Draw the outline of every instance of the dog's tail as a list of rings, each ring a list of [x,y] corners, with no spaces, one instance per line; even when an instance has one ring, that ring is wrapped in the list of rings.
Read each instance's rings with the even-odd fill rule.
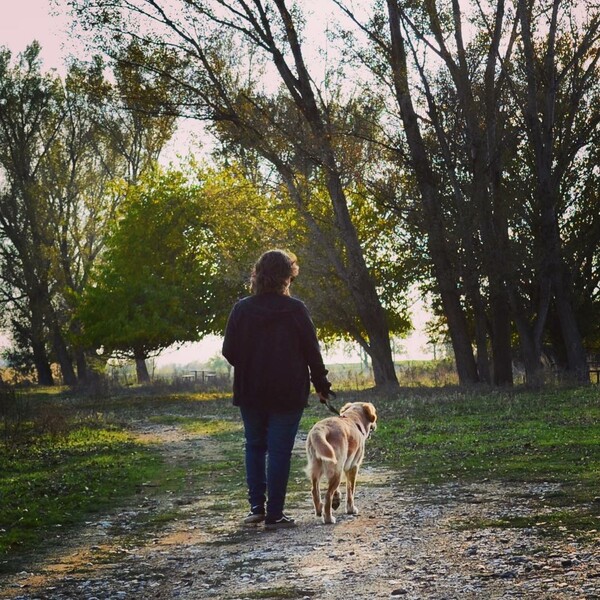
[[[328,461],[337,464],[337,460],[334,449],[328,441],[326,437],[326,432],[320,429],[313,429],[309,435],[309,451],[317,458],[323,461]]]

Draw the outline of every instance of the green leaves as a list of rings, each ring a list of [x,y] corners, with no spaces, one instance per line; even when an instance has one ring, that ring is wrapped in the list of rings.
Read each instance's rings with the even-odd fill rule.
[[[32,444],[15,449],[12,456],[8,451],[0,452],[0,496],[2,500],[0,507],[0,556],[6,557],[12,550],[29,548],[62,532],[60,528],[79,523],[91,514],[112,505],[116,500],[133,494],[139,484],[160,474],[162,465],[155,448],[135,443],[130,434],[108,427],[73,426],[73,430],[61,439],[41,437]]]
[[[192,341],[210,330],[215,310],[214,302],[216,298],[208,249],[210,233],[203,224],[198,187],[187,183],[180,172],[161,173],[157,171],[142,179],[139,185],[128,186],[120,217],[107,243],[107,250],[95,274],[94,283],[83,294],[80,312],[84,325],[84,339],[91,344],[104,347],[108,351],[129,354],[137,348],[146,356],[176,342]]]

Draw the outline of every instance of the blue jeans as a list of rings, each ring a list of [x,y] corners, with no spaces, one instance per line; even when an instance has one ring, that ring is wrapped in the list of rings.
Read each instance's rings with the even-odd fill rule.
[[[274,412],[256,408],[240,407],[245,433],[245,462],[249,501],[251,507],[266,507],[267,514],[278,517],[283,513],[291,462],[291,455],[303,410],[295,410],[291,412]]]

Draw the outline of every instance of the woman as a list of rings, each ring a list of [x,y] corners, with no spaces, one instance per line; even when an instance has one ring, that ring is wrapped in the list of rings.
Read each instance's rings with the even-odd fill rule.
[[[314,326],[304,303],[290,296],[289,287],[300,271],[295,256],[282,250],[270,250],[262,255],[255,264],[251,276],[252,295],[241,300],[233,307],[227,324],[223,346],[223,355],[234,367],[233,403],[240,408],[245,434],[245,460],[250,512],[243,522],[250,524],[265,521],[266,528],[295,527],[295,519],[283,514],[293,445],[303,411],[307,405],[311,380],[322,402],[326,401],[331,385],[328,380]]]

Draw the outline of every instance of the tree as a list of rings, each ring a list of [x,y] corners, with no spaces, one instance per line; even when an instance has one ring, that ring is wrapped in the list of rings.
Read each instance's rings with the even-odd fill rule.
[[[218,168],[192,162],[187,177],[198,182],[198,202],[204,222],[211,233],[211,261],[222,292],[223,303],[215,317],[213,333],[219,334],[224,331],[229,311],[235,301],[250,291],[250,272],[255,262],[265,249],[274,247],[293,248],[293,244],[289,238],[289,226],[293,219],[289,208],[272,196],[256,182],[251,181],[239,164],[233,163],[226,167]]]
[[[40,74],[39,45],[34,43],[20,56],[16,66],[11,66],[11,54],[6,50],[0,51],[0,167],[2,175],[2,188],[0,192],[0,229],[3,239],[2,250],[3,282],[4,292],[22,343],[26,340],[31,349],[39,383],[45,385],[53,384],[47,345],[48,334],[58,341],[58,331],[47,318],[50,312],[50,269],[52,250],[52,237],[48,227],[48,204],[38,179],[43,160],[53,144],[62,120],[59,104],[59,83],[53,76]]]
[[[401,252],[405,246],[393,224],[398,221],[396,215],[391,211],[384,212],[367,190],[356,185],[354,190],[347,189],[347,193],[365,257],[377,286],[390,331],[401,336],[410,329],[406,293],[412,283],[414,272],[407,268],[409,261]],[[327,252],[311,234],[310,230],[296,223],[293,236],[294,242],[292,246],[301,258],[301,275],[295,283],[294,288],[310,307],[311,313],[319,329],[320,338],[326,342],[342,339],[355,341],[370,356],[369,336],[355,310],[347,287],[328,259]],[[314,213],[318,197],[315,193],[312,200]],[[320,201],[323,207],[327,208],[327,200],[321,196]],[[329,231],[330,238],[335,239],[335,231]],[[320,216],[319,221],[322,227],[326,219]]]
[[[464,146],[450,155],[446,149],[454,146],[443,126],[437,100],[432,94],[422,68],[420,72],[427,98],[429,110],[442,152],[457,207],[465,209],[466,219],[458,212],[457,229],[464,251],[464,276],[466,290],[474,315],[479,359],[485,348],[486,327],[481,280],[486,277],[493,365],[493,382],[498,385],[512,385],[511,334],[508,296],[504,266],[508,263],[507,248],[508,228],[506,216],[507,208],[501,193],[502,176],[500,147],[508,141],[504,129],[504,122],[500,117],[500,108],[507,77],[502,65],[510,63],[515,36],[507,38],[505,52],[501,57],[499,50],[504,33],[504,1],[499,1],[489,17],[489,30],[469,48],[466,44],[464,17],[459,2],[452,2],[449,35],[444,29],[444,9],[435,2],[427,4],[425,13],[428,20],[428,31],[419,31],[405,11],[401,17],[405,27],[410,27],[421,40],[430,32],[436,43],[434,51],[444,62],[461,119],[458,130],[462,133]],[[473,226],[478,229],[481,251],[478,262],[473,242]],[[463,179],[460,174],[460,167],[466,168],[469,177]],[[480,378],[485,372],[485,365],[479,362]],[[472,67],[478,63],[482,64],[481,70]]]
[[[127,181],[134,182],[156,163],[167,142],[171,139],[176,129],[176,108],[180,100],[178,89],[171,84],[171,79],[178,76],[181,70],[174,52],[166,48],[147,49],[135,39],[109,57],[108,64],[99,56],[94,56],[90,64],[75,63],[83,78],[82,83],[94,108],[94,118],[97,125],[105,131],[111,151],[123,159],[124,173],[118,172],[117,176],[123,175]],[[112,73],[115,81],[109,81],[104,74],[108,68]]]
[[[583,130],[592,134],[597,130],[600,116],[596,109],[589,115],[579,114],[584,104],[587,86],[597,83],[600,52],[597,45],[600,40],[600,14],[593,10],[583,28],[576,27],[577,16],[573,8],[557,0],[550,1],[536,24],[531,6],[523,0],[519,0],[518,7],[523,48],[523,66],[526,89],[523,113],[528,138],[534,158],[534,180],[539,213],[540,236],[543,246],[543,262],[540,274],[543,282],[553,295],[569,371],[576,380],[583,382],[589,381],[586,358],[571,296],[570,276],[563,255],[559,216],[561,185],[567,169],[581,148],[586,145],[588,139],[580,137],[581,129],[574,129],[574,124],[583,122]],[[560,24],[562,20],[569,24],[563,29]],[[542,29],[543,33],[537,36],[537,29]],[[559,107],[562,98],[562,112]]]
[[[569,204],[564,208],[570,212],[569,219],[563,217],[564,252],[565,260],[572,278],[571,285],[573,302],[577,317],[577,322],[583,324],[582,333],[585,349],[591,353],[600,354],[600,321],[597,317],[600,313],[600,175],[597,168],[600,145],[596,140],[574,163],[570,173],[567,177],[569,181],[568,190]],[[589,114],[593,108],[589,106]]]
[[[138,185],[128,185],[117,225],[107,241],[107,248],[95,273],[92,284],[86,288],[82,296],[79,317],[83,324],[83,339],[97,348],[103,347],[105,353],[135,359],[139,383],[150,381],[145,360],[171,344],[195,340],[213,329],[213,323],[223,304],[214,262],[210,253],[212,235],[203,218],[198,187],[188,183],[182,173],[158,171],[141,179]]]
[[[598,21],[592,11],[587,23],[579,20],[572,6],[558,2],[549,3],[549,10],[533,11],[537,3],[475,2],[470,11],[460,2],[415,4],[391,0],[365,24],[342,2],[336,2],[372,43],[368,49],[351,39],[352,48],[383,84],[390,87],[404,126],[403,135],[389,136],[389,140],[404,139],[396,154],[400,169],[409,164],[417,180],[430,257],[454,348],[461,381],[474,380],[469,346],[473,338],[477,347],[477,377],[486,380],[487,336],[491,341],[494,383],[511,384],[511,319],[516,324],[529,382],[539,382],[541,349],[548,314],[556,310],[570,355],[570,370],[583,380],[587,377],[568,289],[569,276],[561,257],[561,194],[570,195],[564,184],[569,166],[586,143],[592,143],[597,122],[595,111],[580,110],[585,105],[590,108],[590,91],[596,78]],[[534,199],[526,191],[531,188],[538,190]],[[560,62],[558,77],[552,72]]]
[[[244,162],[219,169],[201,168],[197,176],[201,183],[203,210],[207,225],[213,230],[215,249],[214,260],[221,277],[226,277],[233,292],[237,292],[235,285],[247,280],[252,264],[265,248],[274,247],[289,248],[299,257],[300,275],[294,283],[293,293],[303,299],[309,306],[322,340],[353,339],[364,349],[368,349],[368,340],[353,307],[346,287],[328,261],[325,249],[315,240],[305,222],[299,218],[293,201],[273,182],[260,175],[250,157],[246,156]],[[358,226],[358,231],[365,254],[380,287],[392,330],[404,334],[408,329],[404,291],[407,287],[410,275],[404,272],[405,261],[398,255],[399,242],[390,238],[390,224],[394,219],[394,215],[383,216],[375,207],[373,198],[364,190],[348,191]],[[313,194],[311,210],[322,226],[332,221],[328,214],[327,193],[323,191]],[[227,153],[228,159],[231,163],[231,153]]]
[[[73,317],[74,299],[85,287],[90,269],[102,247],[106,229],[120,200],[109,183],[120,176],[135,177],[153,161],[173,132],[175,118],[171,115],[155,116],[159,106],[164,109],[167,94],[161,81],[150,76],[138,81],[126,68],[134,60],[149,62],[152,58],[133,46],[125,49],[117,69],[116,84],[109,84],[105,76],[106,65],[96,58],[89,67],[78,61],[73,61],[64,82],[55,75],[41,75],[38,44],[32,44],[12,68],[10,52],[3,52],[1,57],[0,162],[5,182],[0,203],[0,230],[4,237],[1,259],[2,289],[14,340],[18,341],[21,358],[30,348],[40,383],[53,384],[49,361],[56,360],[60,365],[63,381],[69,385],[76,382],[73,360],[77,365],[77,378],[85,380],[86,364],[84,349],[73,344],[80,326]]]
[[[437,285],[444,309],[454,350],[460,383],[472,383],[479,380],[465,313],[461,301],[456,268],[452,261],[453,254],[449,246],[447,226],[443,211],[443,192],[440,180],[429,157],[425,138],[421,130],[411,91],[409,76],[407,43],[401,27],[399,6],[395,0],[390,0],[387,4],[387,17],[380,15],[372,21],[373,29],[363,26],[352,12],[339,3],[348,16],[365,31],[379,53],[385,56],[384,60],[371,60],[369,56],[363,59],[392,91],[403,126],[410,157],[409,164],[414,171],[420,196],[420,210],[422,214],[422,222],[426,229],[427,249],[432,262]],[[384,26],[386,22],[389,29],[389,43],[386,39]],[[402,158],[405,153],[398,151],[397,155]]]
[[[315,316],[330,334],[349,333],[372,355],[377,383],[395,382],[388,334],[403,326],[401,287],[419,272],[424,288],[436,289],[452,343],[461,383],[489,381],[502,386],[512,384],[512,359],[518,343],[530,383],[540,383],[542,347],[551,343],[570,374],[581,382],[587,379],[580,319],[596,309],[597,228],[585,205],[593,202],[598,138],[598,74],[600,17],[594,6],[583,16],[576,5],[558,0],[473,1],[469,6],[456,0],[419,3],[389,0],[366,7],[362,17],[343,0],[333,0],[351,22],[342,36],[348,43],[342,63],[334,68],[309,58],[301,9],[282,0],[174,2],[158,0],[99,0],[92,5],[84,0],[70,0],[81,18],[101,33],[112,32],[105,48],[114,55],[133,30],[150,47],[167,52],[170,74],[158,63],[135,59],[146,74],[159,73],[170,79],[180,113],[209,121],[223,159],[250,160],[255,179],[276,207],[293,207],[297,220],[294,245],[302,250],[305,267],[330,295],[306,292]],[[424,261],[407,256],[409,245]],[[389,257],[399,258],[400,269],[394,269]],[[314,74],[323,66],[323,84]],[[576,271],[581,263],[590,281]]]
[[[133,182],[155,162],[175,130],[175,117],[168,113],[169,100],[164,79],[150,75],[140,79],[139,72],[130,64],[140,62],[150,63],[155,58],[132,43],[111,64],[115,81],[111,84],[104,74],[107,66],[96,56],[90,66],[75,60],[71,65],[64,86],[65,119],[59,142],[46,171],[49,177],[43,184],[49,191],[53,208],[57,257],[55,263],[56,299],[54,303],[60,310],[63,326],[69,340],[76,340],[81,325],[73,318],[75,308],[74,299],[86,287],[90,270],[103,247],[104,239],[121,199],[111,182],[119,176]],[[84,380],[86,371],[84,349],[75,345],[73,349],[77,360],[79,378]],[[168,62],[168,56],[160,55],[161,62]]]
[[[158,40],[155,32],[141,35],[148,44],[156,43],[178,47],[188,68],[185,80],[176,81],[186,90],[191,116],[209,118],[219,126],[218,131],[225,139],[254,150],[274,168],[300,213],[321,245],[327,249],[328,259],[347,288],[356,313],[368,338],[368,347],[372,358],[376,383],[397,385],[389,341],[389,326],[353,222],[339,165],[342,161],[334,140],[337,136],[330,105],[309,72],[299,29],[301,19],[297,10],[290,11],[284,0],[275,0],[271,3],[258,0],[251,5],[241,0],[223,1],[211,6],[207,3],[183,3],[175,5],[148,0],[131,3],[98,2],[93,6],[73,0],[72,4],[81,18],[104,32],[112,31],[115,35],[111,41],[132,31],[141,32],[151,23],[161,27]],[[320,228],[310,210],[311,180],[305,177],[307,164],[317,174],[327,193],[342,254]],[[264,69],[277,76],[281,88],[278,96],[257,87],[252,64],[258,61],[258,70]],[[243,79],[245,67],[250,67],[249,81]],[[240,64],[240,57],[248,56],[247,64]],[[142,23],[141,28],[131,23],[132,19]],[[303,135],[290,137],[289,130]],[[294,158],[301,158],[300,170]],[[287,114],[292,120],[280,119]]]
[[[57,332],[55,350],[66,383],[73,383],[73,373],[67,378],[64,374],[71,371],[73,359],[77,366],[77,376],[80,381],[86,380],[86,360],[84,349],[73,344],[81,327],[74,317],[75,297],[86,287],[91,268],[102,248],[107,228],[114,218],[120,198],[111,187],[111,181],[124,167],[124,159],[112,150],[109,136],[95,118],[94,104],[90,100],[88,74],[77,64],[72,64],[61,88],[60,100],[61,122],[54,141],[48,150],[40,166],[38,180],[47,204],[47,226],[52,242],[50,269],[51,287],[49,291],[52,312],[50,318]]]

